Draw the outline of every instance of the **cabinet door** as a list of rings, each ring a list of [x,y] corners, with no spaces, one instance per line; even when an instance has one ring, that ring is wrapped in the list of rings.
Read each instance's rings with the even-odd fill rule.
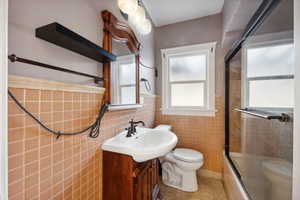
[[[152,160],[154,161],[149,161],[149,163],[144,168],[139,170],[141,172],[136,176],[135,180],[134,189],[134,200],[156,200],[159,192],[158,179],[158,169],[157,160]]]
[[[151,177],[150,175],[152,166],[151,167],[151,163],[148,163],[143,169],[139,169],[139,172],[135,178],[134,183],[134,200],[152,200],[151,195],[151,187],[150,183]]]

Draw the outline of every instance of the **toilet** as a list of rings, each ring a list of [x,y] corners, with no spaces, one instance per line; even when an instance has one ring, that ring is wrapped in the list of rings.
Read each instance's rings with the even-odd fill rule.
[[[287,200],[293,198],[291,197],[292,185],[292,164],[286,161],[280,159],[276,160],[275,159],[273,160],[266,160],[262,162],[262,167],[263,173],[266,178],[269,182],[271,187],[269,193],[269,199],[276,200]]]
[[[181,148],[176,148],[174,151],[170,152],[163,157],[159,158],[162,166],[162,182],[166,185],[176,188],[183,191],[190,192],[195,192],[198,190],[197,175],[197,170],[201,168],[204,162],[202,153],[191,149]],[[171,126],[167,125],[158,125],[157,129],[171,130]]]

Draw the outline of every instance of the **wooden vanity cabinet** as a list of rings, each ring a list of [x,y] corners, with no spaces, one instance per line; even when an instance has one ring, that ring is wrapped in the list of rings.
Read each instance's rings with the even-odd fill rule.
[[[158,159],[156,159],[140,163],[135,162],[131,156],[111,152],[105,151],[103,153],[103,200],[157,200],[159,194]]]

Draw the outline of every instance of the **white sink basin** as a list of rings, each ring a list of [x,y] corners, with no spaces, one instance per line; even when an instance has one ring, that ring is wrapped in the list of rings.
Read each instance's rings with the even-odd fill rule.
[[[143,128],[137,128],[137,133],[131,137],[126,137],[127,131],[124,131],[117,135],[105,141],[102,146],[102,150],[109,151],[117,153],[129,155],[133,157],[136,162],[142,162],[163,156],[172,150],[176,145],[178,140],[176,135],[171,131],[155,129]]]

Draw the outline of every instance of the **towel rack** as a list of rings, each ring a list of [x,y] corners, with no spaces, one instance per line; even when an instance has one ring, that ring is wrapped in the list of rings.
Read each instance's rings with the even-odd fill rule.
[[[290,116],[289,115],[284,113],[278,114],[265,112],[261,111],[246,109],[235,109],[235,111],[236,111],[247,114],[262,118],[270,120],[276,119],[282,122],[288,122],[290,120]]]
[[[104,78],[95,76],[88,74],[87,74],[80,72],[75,71],[60,67],[54,66],[47,64],[46,64],[39,62],[27,59],[18,57],[16,55],[12,54],[13,55],[9,55],[8,58],[11,62],[19,62],[28,64],[37,66],[54,70],[63,72],[68,73],[74,74],[87,77],[92,78],[95,80],[95,83],[98,83],[104,80]]]

